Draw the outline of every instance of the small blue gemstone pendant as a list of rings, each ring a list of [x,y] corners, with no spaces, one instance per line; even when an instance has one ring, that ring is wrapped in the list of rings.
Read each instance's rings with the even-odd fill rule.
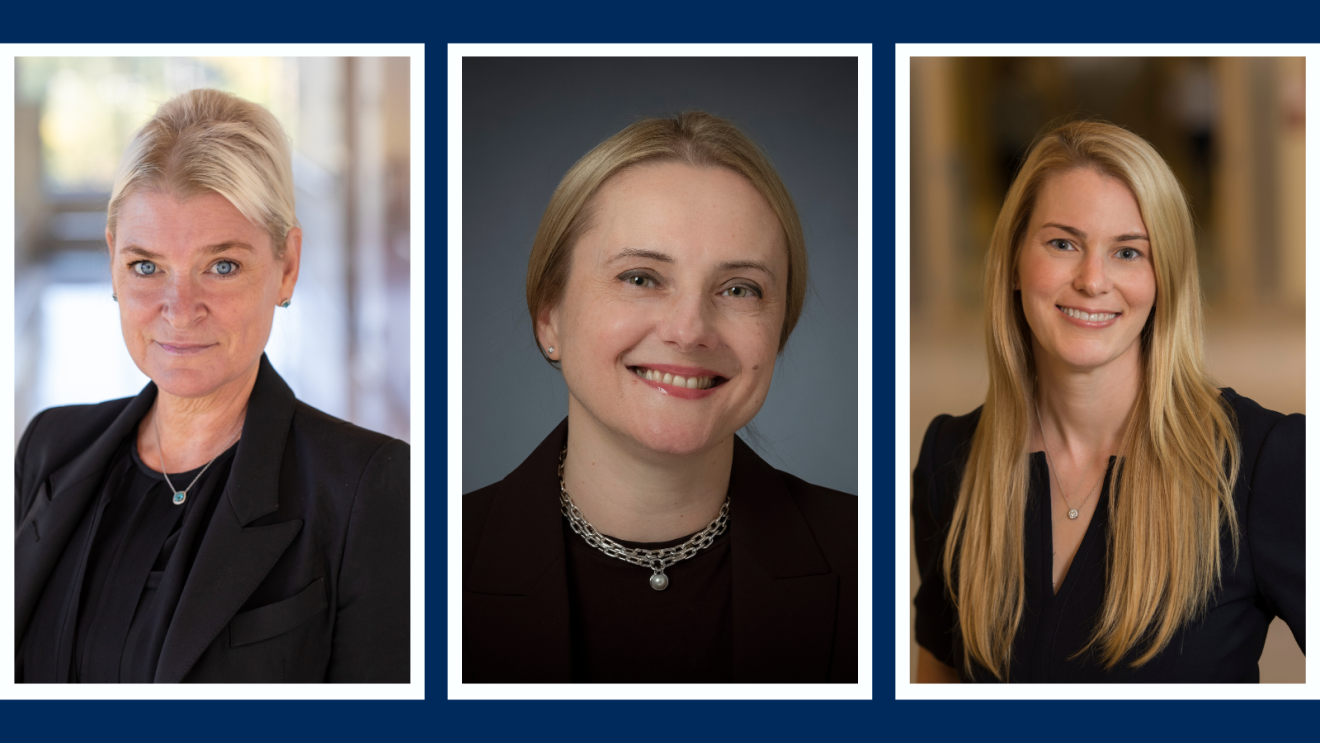
[[[186,496],[186,492],[180,491],[174,494],[172,501],[174,505],[181,505],[185,502]]]

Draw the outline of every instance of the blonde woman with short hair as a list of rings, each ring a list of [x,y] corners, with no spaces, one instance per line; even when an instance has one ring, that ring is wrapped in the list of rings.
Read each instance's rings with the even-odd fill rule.
[[[16,680],[30,683],[405,682],[409,681],[409,445],[334,418],[298,401],[264,354],[276,310],[290,306],[299,271],[303,235],[295,215],[291,157],[285,133],[266,109],[219,90],[195,90],[167,101],[135,135],[122,160],[110,198],[106,234],[114,295],[106,297],[106,311],[116,308],[130,356],[151,382],[134,398],[48,409],[31,420],[16,456]]]
[[[1272,412],[1207,378],[1202,354],[1202,311],[1192,219],[1184,194],[1171,170],[1150,144],[1122,128],[1098,122],[1075,122],[1048,133],[1035,144],[1010,189],[992,235],[985,274],[986,328],[990,383],[984,406],[963,417],[938,416],[926,432],[914,478],[913,518],[922,584],[917,596],[918,681],[1063,682],[1257,682],[1259,656],[1272,618],[1283,617],[1304,650],[1304,416]]]

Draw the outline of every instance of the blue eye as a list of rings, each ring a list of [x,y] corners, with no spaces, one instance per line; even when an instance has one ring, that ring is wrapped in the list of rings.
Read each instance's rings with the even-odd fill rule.
[[[141,276],[150,276],[156,272],[156,266],[153,262],[142,260],[144,261],[137,261],[131,264],[130,267],[134,272]]]
[[[230,275],[238,270],[238,264],[233,261],[227,260],[222,260],[215,265],[214,269],[216,274],[223,275]]]

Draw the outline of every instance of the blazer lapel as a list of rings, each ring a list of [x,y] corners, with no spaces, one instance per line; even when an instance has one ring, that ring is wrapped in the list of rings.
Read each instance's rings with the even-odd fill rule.
[[[35,502],[16,531],[15,562],[29,567],[15,573],[15,637],[21,640],[48,579],[64,552],[73,533],[103,485],[104,473],[110,459],[125,437],[133,434],[138,423],[156,398],[156,386],[151,382],[134,398],[128,400],[124,409],[86,451],[51,475],[46,483],[41,485]]]
[[[278,477],[296,402],[292,392],[263,356],[228,482],[204,535],[163,644],[155,679],[159,683],[179,683],[274,566],[302,528],[301,519],[257,527],[247,525],[278,510]]]
[[[490,681],[533,683],[571,681],[571,659],[568,590],[556,470],[558,457],[567,435],[567,422],[562,422],[525,461],[498,485],[476,552],[463,582],[463,681],[468,683]]]
[[[816,679],[823,682],[828,679],[838,599],[838,577],[834,575],[779,473],[756,455],[741,439],[735,439],[734,461],[730,484],[731,511],[730,526],[733,577],[734,675],[736,682],[784,682]]]

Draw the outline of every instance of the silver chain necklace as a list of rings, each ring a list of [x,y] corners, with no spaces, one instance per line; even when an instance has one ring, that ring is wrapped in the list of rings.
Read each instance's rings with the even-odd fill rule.
[[[564,482],[564,465],[567,449],[566,443],[559,458],[558,474],[561,490],[560,496],[561,512],[568,519],[571,529],[590,545],[608,556],[642,567],[649,567],[653,572],[649,580],[650,586],[657,591],[664,591],[669,586],[669,579],[664,571],[672,565],[692,557],[700,551],[709,547],[717,537],[725,531],[728,523],[730,504],[727,496],[716,518],[703,529],[678,546],[657,550],[636,549],[626,547],[598,532],[583,516],[570,497]]]
[[[163,447],[158,425],[158,413],[153,413],[153,427],[157,438],[158,454],[161,466],[161,471],[170,489],[173,493],[172,504],[178,506],[184,504],[189,490],[195,485],[207,468],[236,441],[241,433],[241,426],[222,451],[210,460],[198,473],[187,487],[181,491],[175,488],[169,478],[163,456]]]
[[[1072,508],[1067,498],[1058,472],[1053,464],[1048,447],[1038,404],[1033,400],[1039,428],[1042,436],[1042,441],[1049,465],[1050,472],[1054,474],[1054,478],[1060,489],[1060,493],[1069,509],[1067,515],[1070,520],[1076,520],[1079,516],[1079,508],[1084,506],[1104,478],[1104,472],[1100,477],[1084,499],[1078,508]]]

